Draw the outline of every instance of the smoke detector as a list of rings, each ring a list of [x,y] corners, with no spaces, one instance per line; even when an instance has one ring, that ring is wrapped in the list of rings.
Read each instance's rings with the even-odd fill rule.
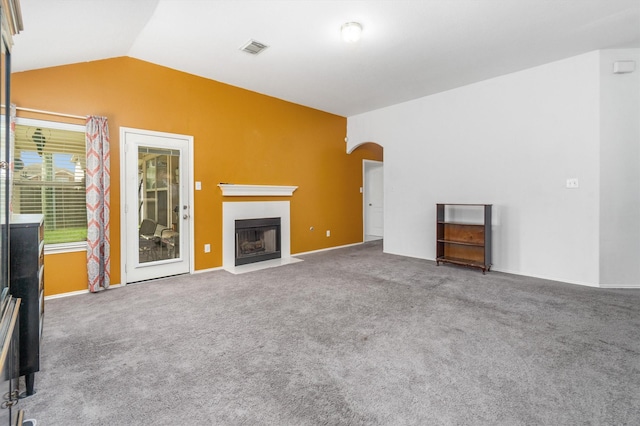
[[[252,39],[251,39],[246,43],[240,47],[240,50],[251,54],[255,55],[259,53],[269,47],[269,46]]]

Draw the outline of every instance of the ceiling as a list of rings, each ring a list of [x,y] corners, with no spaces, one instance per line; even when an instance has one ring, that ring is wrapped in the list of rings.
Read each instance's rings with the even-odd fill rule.
[[[339,115],[350,116],[597,49],[640,47],[640,0],[390,0],[360,1],[338,0],[20,0],[25,29],[16,37],[11,61],[14,72],[122,56],[129,56]],[[362,39],[356,45],[341,42],[339,31],[342,23],[355,20],[363,25]],[[253,56],[238,49],[251,38],[269,46],[260,54]]]

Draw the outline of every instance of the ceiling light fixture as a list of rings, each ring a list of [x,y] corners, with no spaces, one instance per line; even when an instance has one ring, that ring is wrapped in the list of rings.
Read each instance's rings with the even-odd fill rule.
[[[341,28],[341,32],[343,40],[348,43],[354,43],[360,40],[361,36],[362,30],[363,29],[361,24],[357,22],[348,22],[343,24]]]

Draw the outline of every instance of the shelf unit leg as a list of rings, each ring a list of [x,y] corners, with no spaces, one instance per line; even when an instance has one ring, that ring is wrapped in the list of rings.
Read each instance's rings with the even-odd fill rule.
[[[26,375],[25,374],[26,394],[27,396],[31,396],[35,393],[34,389],[35,379],[35,373],[31,373]]]

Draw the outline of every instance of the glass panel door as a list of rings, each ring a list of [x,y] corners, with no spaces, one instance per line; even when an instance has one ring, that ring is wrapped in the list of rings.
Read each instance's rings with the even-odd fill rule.
[[[121,127],[120,132],[121,148],[124,153],[123,194],[125,202],[122,212],[122,249],[124,269],[124,283],[132,283],[191,272],[191,236],[193,231],[190,219],[191,171],[193,136],[182,135]]]
[[[180,187],[179,183],[180,169],[180,152],[176,150],[144,146],[138,146],[138,218],[140,230],[139,247],[139,263],[143,263],[178,258],[180,253]]]

